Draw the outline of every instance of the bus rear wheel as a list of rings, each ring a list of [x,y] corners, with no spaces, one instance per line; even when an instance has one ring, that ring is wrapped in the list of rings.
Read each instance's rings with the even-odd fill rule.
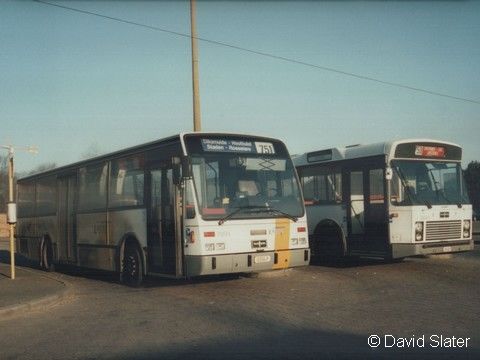
[[[122,263],[121,278],[121,282],[127,285],[132,287],[136,287],[140,286],[143,280],[143,268],[140,253],[137,246],[131,245],[127,245],[124,252]]]
[[[53,262],[53,248],[51,242],[47,237],[42,243],[41,252],[41,256],[40,265],[42,269],[46,271],[51,272],[55,270]]]

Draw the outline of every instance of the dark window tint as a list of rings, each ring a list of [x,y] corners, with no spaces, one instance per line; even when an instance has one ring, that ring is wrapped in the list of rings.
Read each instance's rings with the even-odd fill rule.
[[[35,210],[35,185],[32,181],[28,183],[24,183],[18,184],[18,217],[25,217],[34,216]]]
[[[39,179],[36,186],[36,212],[38,216],[47,215],[56,213],[56,177],[54,176],[45,178]]]
[[[142,155],[133,157],[115,160],[111,162],[110,190],[109,207],[134,206],[138,206],[143,205],[144,199],[144,160]]]
[[[106,201],[107,175],[108,175],[106,162],[101,164],[85,167],[79,169],[79,210],[98,210],[106,207]]]

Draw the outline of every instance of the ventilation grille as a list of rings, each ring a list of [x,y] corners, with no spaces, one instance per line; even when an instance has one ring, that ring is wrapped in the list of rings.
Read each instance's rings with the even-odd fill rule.
[[[462,234],[462,220],[453,220],[451,221],[427,221],[426,226],[426,241],[444,240],[460,239]]]

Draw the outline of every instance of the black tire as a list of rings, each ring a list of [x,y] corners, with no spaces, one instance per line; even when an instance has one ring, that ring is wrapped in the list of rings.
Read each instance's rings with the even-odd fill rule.
[[[40,265],[43,270],[48,272],[52,272],[56,269],[55,268],[53,261],[53,248],[49,239],[47,239],[43,241],[41,251],[41,258]]]
[[[314,234],[313,239],[314,244],[313,248],[315,251],[315,256],[328,259],[337,260],[343,258],[345,254],[344,246],[342,238],[339,233],[338,229],[333,226],[326,226],[321,228]]]
[[[121,282],[129,286],[133,287],[137,287],[141,285],[143,281],[143,268],[141,256],[137,246],[131,245],[126,245],[122,261],[121,272]]]

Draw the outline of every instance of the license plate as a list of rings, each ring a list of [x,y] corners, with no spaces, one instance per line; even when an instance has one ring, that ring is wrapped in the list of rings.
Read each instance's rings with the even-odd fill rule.
[[[452,251],[452,247],[450,246],[445,246],[444,248],[443,246],[443,251],[446,252],[450,252]]]
[[[264,255],[260,256],[256,256],[254,259],[254,262],[258,264],[259,263],[261,263],[270,262],[271,258],[269,255]]]

